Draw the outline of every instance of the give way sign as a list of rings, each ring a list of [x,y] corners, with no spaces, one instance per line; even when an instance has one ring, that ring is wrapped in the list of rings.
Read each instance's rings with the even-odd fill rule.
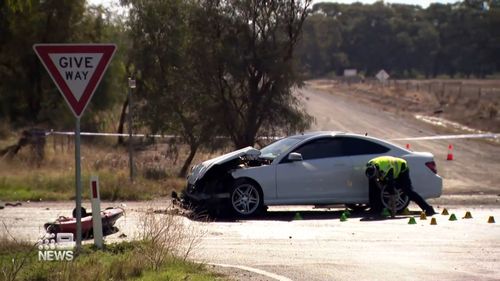
[[[75,116],[79,119],[84,111],[92,97],[116,50],[116,44],[35,44],[33,48],[71,109]]]

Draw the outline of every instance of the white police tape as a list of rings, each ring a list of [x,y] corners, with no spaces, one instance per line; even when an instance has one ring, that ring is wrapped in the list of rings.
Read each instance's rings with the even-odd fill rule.
[[[118,136],[128,137],[129,135],[130,134],[120,133],[105,133],[85,132],[80,132],[80,135],[85,136],[103,136],[120,137]],[[176,138],[180,136],[171,135],[145,134],[132,134],[133,137],[142,137],[163,138]],[[75,132],[52,131],[51,131],[47,131],[45,134],[46,136],[51,135],[66,135],[71,136],[75,134]]]
[[[418,137],[396,138],[389,139],[394,141],[425,140],[431,140],[454,139],[487,138],[500,139],[500,134],[490,133],[485,133],[483,134],[469,134],[447,135],[439,135]],[[106,133],[84,132],[79,133],[83,136],[95,136],[128,137],[130,134],[121,133]],[[180,138],[180,136],[172,135],[148,134],[132,134],[133,137],[163,138]],[[46,136],[51,135],[66,135],[71,136],[75,134],[75,132],[51,131],[47,131],[45,134]],[[279,136],[270,136],[268,137],[260,137],[260,139],[270,139],[275,140],[283,138]],[[216,138],[228,138],[230,137],[218,136]]]
[[[488,133],[484,134],[469,134],[449,135],[428,136],[420,137],[399,138],[390,139],[393,140],[397,141],[408,140],[431,140],[452,139],[458,139],[479,138],[487,138],[500,139],[500,134]]]
[[[106,133],[84,132],[80,132],[81,137],[82,136],[101,136],[120,137],[120,136],[124,137],[128,137],[129,135],[130,134],[122,133]],[[132,134],[132,137],[136,137],[159,138],[181,138],[180,136],[172,135],[149,134]],[[51,130],[53,131],[49,131],[45,132],[45,136],[54,135],[63,135],[72,136],[76,133],[75,132],[71,132],[55,131]],[[275,140],[280,139],[285,137],[275,136],[270,136],[266,137],[262,136],[264,137],[259,137],[259,139],[268,139]],[[229,137],[221,136],[217,136],[214,138],[221,139],[229,139]]]

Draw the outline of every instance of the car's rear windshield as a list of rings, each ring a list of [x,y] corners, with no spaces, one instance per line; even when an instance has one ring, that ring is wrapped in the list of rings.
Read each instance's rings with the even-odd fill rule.
[[[283,153],[287,151],[293,146],[303,140],[305,137],[301,136],[297,136],[295,137],[291,137],[282,139],[275,142],[261,149],[261,153],[260,157],[262,158],[269,159],[274,159]]]

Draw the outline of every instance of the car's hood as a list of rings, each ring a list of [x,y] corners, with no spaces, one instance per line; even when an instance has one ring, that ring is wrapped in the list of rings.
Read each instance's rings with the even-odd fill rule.
[[[218,165],[232,160],[244,156],[248,156],[255,157],[259,156],[261,152],[255,148],[248,146],[250,147],[243,148],[223,155],[206,161],[200,164],[195,165],[192,170],[188,177],[188,183],[193,184],[198,180],[202,178],[210,168],[211,168],[215,165]]]

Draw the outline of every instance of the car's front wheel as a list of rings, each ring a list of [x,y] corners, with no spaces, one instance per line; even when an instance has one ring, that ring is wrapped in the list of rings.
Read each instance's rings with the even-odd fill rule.
[[[232,210],[237,216],[244,217],[249,217],[254,215],[260,212],[263,208],[263,197],[259,186],[248,180],[243,179],[235,181],[232,187],[230,195],[230,206]]]
[[[395,203],[395,207],[396,213],[402,212],[409,204],[410,202],[408,195],[407,195],[400,189],[396,188],[394,193],[396,193],[394,197]],[[381,191],[381,201],[382,203],[385,208],[391,209],[391,195],[387,189],[387,186],[384,186]]]

